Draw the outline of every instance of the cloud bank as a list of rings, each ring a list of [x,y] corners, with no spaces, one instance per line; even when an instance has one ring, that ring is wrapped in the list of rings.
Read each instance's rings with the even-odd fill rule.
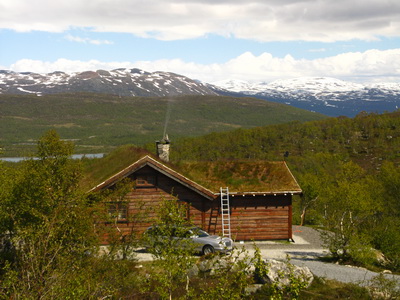
[[[140,37],[148,37],[164,40],[190,39],[213,34],[262,41],[292,41],[296,40],[329,42],[355,39],[373,40],[383,36],[392,37],[400,35],[400,1],[396,0],[283,0],[193,0],[189,1],[183,0],[111,0],[93,1],[71,0],[65,1],[35,0],[33,5],[31,0],[6,0],[0,3],[0,27],[20,31],[34,31],[63,32],[73,28],[85,28],[98,32],[118,32],[131,33]]]
[[[140,68],[147,71],[166,71],[180,74],[209,83],[227,79],[237,79],[253,82],[264,81],[268,82],[278,79],[286,79],[307,76],[314,76],[333,77],[354,82],[400,82],[400,48],[383,51],[377,50],[370,50],[363,52],[350,52],[330,57],[311,60],[301,59],[296,60],[290,54],[283,58],[273,57],[269,52],[256,56],[249,52],[244,53],[237,57],[220,64],[201,64],[183,61],[179,59],[165,60],[125,62],[103,62],[96,60],[83,61],[75,60],[59,59],[53,62],[26,59],[20,60],[8,67],[1,68],[19,72],[26,71],[41,73],[47,73],[55,71],[74,72],[103,69],[108,70],[119,68]]]
[[[87,38],[83,38],[69,34],[65,36],[65,39],[72,42],[82,43],[86,44],[87,43],[95,45],[103,45],[101,44],[110,45],[114,43],[112,41],[104,40],[98,40]]]

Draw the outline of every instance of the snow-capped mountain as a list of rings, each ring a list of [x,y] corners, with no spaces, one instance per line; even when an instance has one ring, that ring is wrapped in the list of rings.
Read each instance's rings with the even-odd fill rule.
[[[71,92],[89,92],[113,94],[123,96],[170,96],[190,94],[200,94],[198,95],[217,94],[204,84],[181,75],[167,72],[155,72],[151,73],[138,69],[118,69],[110,71],[100,70],[73,73],[55,72],[46,74],[42,74],[27,72],[19,73],[10,71],[0,70],[0,94],[36,94],[38,95]]]
[[[0,94],[34,94],[38,95],[59,93],[86,92],[103,93],[124,96],[165,96],[188,95],[216,95],[249,96],[271,101],[282,103],[332,116],[344,115],[352,117],[363,111],[381,113],[387,111],[393,111],[400,108],[400,83],[382,83],[366,85],[358,84],[327,77],[306,77],[274,81],[269,83],[263,82],[254,83],[236,80],[227,80],[211,83],[203,83],[178,74],[167,72],[148,72],[135,68],[133,69],[117,69],[110,71],[101,70],[71,73],[57,72],[42,74],[27,72],[19,73],[10,71],[0,70]]]
[[[348,116],[353,116],[362,111],[375,112],[393,111],[400,108],[400,83],[382,83],[365,85],[348,82],[332,78],[322,77],[303,77],[285,80],[279,80],[268,83],[264,82],[254,83],[249,83],[244,81],[228,80],[213,83],[213,85],[225,91],[237,93],[288,104],[293,106],[318,112],[333,116],[345,115]]]

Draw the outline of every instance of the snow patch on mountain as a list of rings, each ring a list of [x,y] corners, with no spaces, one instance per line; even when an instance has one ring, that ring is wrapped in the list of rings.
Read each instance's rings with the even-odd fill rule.
[[[256,97],[263,99],[277,102],[333,116],[345,115],[351,117],[355,116],[361,111],[381,113],[387,111],[394,111],[400,107],[400,83],[380,83],[364,85],[327,77],[303,77],[284,80],[277,80],[269,83],[265,82],[248,82],[241,80],[226,80],[212,83],[215,89],[219,89],[226,94],[230,92]]]
[[[213,85],[226,90],[251,95],[255,95],[274,98],[284,98],[308,101],[312,99],[324,101],[328,100],[335,101],[344,101],[356,98],[363,98],[367,101],[374,101],[378,94],[385,95],[400,96],[400,83],[383,83],[364,85],[327,77],[303,77],[283,80],[277,80],[269,83],[263,82],[252,83],[240,80],[229,80],[214,82]]]
[[[216,95],[217,93],[204,84],[184,76],[166,72],[155,72],[151,73],[138,69],[121,69],[123,68],[109,71],[103,70],[70,73],[58,72],[54,72],[46,74],[40,74],[28,72],[24,72],[20,73],[6,70],[0,70],[0,94],[19,94],[30,93],[43,94],[73,92],[89,92],[113,94],[121,96],[170,96],[190,94],[195,94],[204,95],[209,94]]]

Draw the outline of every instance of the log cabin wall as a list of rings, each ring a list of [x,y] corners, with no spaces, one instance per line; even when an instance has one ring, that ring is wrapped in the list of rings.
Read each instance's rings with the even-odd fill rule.
[[[106,225],[119,235],[132,235],[139,237],[145,229],[154,223],[157,209],[164,200],[179,200],[187,209],[187,216],[193,224],[206,230],[211,234],[219,235],[222,231],[220,208],[221,203],[218,193],[212,201],[202,194],[153,168],[147,165],[137,170],[128,177],[132,183],[132,189],[126,196],[126,212],[120,214],[126,218],[119,218],[114,222],[110,222]],[[239,195],[230,194],[230,198],[232,239],[237,240],[259,240],[292,239],[292,195],[251,194]],[[105,244],[108,236],[104,234],[103,242]]]
[[[231,207],[231,228],[235,229],[231,232],[236,240],[256,240],[291,239],[291,195],[283,196],[259,196],[247,195],[244,197],[231,197],[230,205]]]
[[[261,196],[257,195],[255,196],[251,195],[230,197],[231,221],[231,231],[233,240],[265,240],[288,239],[292,239],[292,214],[291,207],[292,202],[291,195],[279,195],[275,196],[271,195]],[[222,230],[220,208],[220,202],[217,198],[214,203],[214,207],[207,211],[207,214],[209,222],[206,228],[211,234],[219,234]]]

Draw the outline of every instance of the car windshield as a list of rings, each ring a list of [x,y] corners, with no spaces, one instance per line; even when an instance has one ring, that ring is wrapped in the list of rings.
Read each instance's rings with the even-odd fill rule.
[[[195,235],[199,237],[206,237],[210,235],[205,231],[199,228],[193,228],[189,231],[191,231],[192,235]]]

